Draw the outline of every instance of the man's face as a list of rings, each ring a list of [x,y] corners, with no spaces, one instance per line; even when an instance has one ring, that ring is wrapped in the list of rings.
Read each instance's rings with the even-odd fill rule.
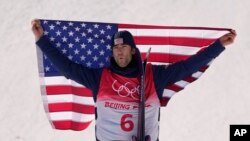
[[[114,46],[113,49],[113,56],[115,60],[119,67],[125,67],[130,63],[132,59],[132,55],[135,54],[135,50],[134,48],[132,49],[130,45],[124,44],[118,44]]]

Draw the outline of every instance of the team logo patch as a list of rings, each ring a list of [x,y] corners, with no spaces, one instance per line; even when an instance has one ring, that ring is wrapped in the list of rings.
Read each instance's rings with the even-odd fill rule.
[[[123,38],[116,38],[118,39],[114,39],[114,45],[121,44],[123,44]]]

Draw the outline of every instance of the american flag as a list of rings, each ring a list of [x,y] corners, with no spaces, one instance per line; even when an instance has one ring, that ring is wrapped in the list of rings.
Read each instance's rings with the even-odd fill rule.
[[[134,37],[137,46],[141,52],[142,59],[144,57],[149,47],[151,47],[151,52],[148,61],[154,64],[164,64],[168,65],[172,63],[184,60],[200,51],[212,43],[221,36],[229,32],[230,29],[199,27],[185,27],[165,26],[143,25],[106,23],[94,22],[69,21],[51,20],[41,20],[41,24],[44,30],[44,35],[48,37],[53,46],[69,59],[75,62],[83,65],[87,67],[98,68],[110,65],[109,64],[109,57],[111,54],[111,39],[113,34],[120,30],[128,30]],[[77,131],[86,129],[94,119],[95,109],[95,105],[92,96],[91,91],[85,87],[71,80],[67,79],[58,72],[48,58],[38,49],[38,61],[41,86],[41,90],[44,106],[47,113],[47,116],[53,128],[64,130],[75,130]],[[166,87],[160,105],[165,106],[171,97],[177,92],[183,89],[185,86],[199,78],[208,67],[210,65],[208,64],[192,75],[180,81]]]

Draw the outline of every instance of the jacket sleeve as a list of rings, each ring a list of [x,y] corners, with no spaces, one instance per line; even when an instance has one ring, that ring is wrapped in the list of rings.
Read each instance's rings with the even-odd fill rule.
[[[88,88],[93,89],[91,90],[96,89],[99,84],[101,72],[102,72],[102,69],[92,69],[85,67],[84,66],[73,62],[59,52],[49,41],[46,36],[42,36],[36,43],[38,46],[42,51],[50,60],[55,66],[60,73],[66,77],[66,78],[71,79],[81,84],[82,84]]]
[[[164,65],[153,65],[153,73],[156,90],[158,94],[159,98],[161,99],[164,88],[168,85],[176,82],[196,72],[203,66],[207,64],[213,59],[217,57],[225,48],[226,47],[223,47],[219,40],[215,41],[215,42],[205,49],[203,51],[199,52],[186,60],[178,62],[175,63],[168,66]]]

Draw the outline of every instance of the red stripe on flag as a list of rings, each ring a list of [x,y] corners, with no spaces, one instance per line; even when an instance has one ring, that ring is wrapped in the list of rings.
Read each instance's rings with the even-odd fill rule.
[[[77,122],[69,120],[64,120],[60,121],[52,121],[54,126],[56,129],[65,130],[71,129],[72,130],[78,131],[86,129],[90,124],[92,121],[88,122]]]
[[[177,85],[173,84],[171,85],[169,85],[165,88],[168,89],[169,89],[173,91],[177,92],[183,89],[183,88]]]
[[[191,76],[189,76],[185,78],[182,80],[189,82],[190,83],[198,79]]]
[[[190,55],[180,55],[176,54],[160,53],[151,53],[149,56],[149,57],[148,61],[151,62],[157,62],[172,63],[177,62],[182,60],[186,60],[189,56],[190,58]],[[145,59],[146,55],[146,53],[141,53],[142,60],[143,59]]]
[[[47,95],[53,95],[68,94],[74,94],[80,96],[91,97],[93,96],[91,91],[88,89],[84,87],[76,87],[69,85],[65,85],[61,86],[46,86]]]
[[[211,39],[197,38],[179,37],[164,37],[150,36],[152,37],[146,36],[134,36],[135,42],[136,44],[141,45],[175,45],[195,47],[203,47],[208,45],[214,42],[215,40],[216,39]]]
[[[187,27],[183,26],[185,27],[175,26],[161,26],[155,25],[157,26],[153,25],[146,25],[130,24],[118,24],[118,28],[126,28],[141,29],[186,29],[201,30],[212,30],[223,31],[225,30],[230,31],[233,29],[225,28],[218,28],[202,27]]]
[[[50,103],[48,106],[49,112],[54,112],[67,111],[71,111],[84,114],[95,114],[95,107],[90,105],[85,105],[74,103]]]
[[[161,105],[162,106],[166,106],[170,99],[171,98],[163,97],[162,97],[160,101]]]
[[[209,66],[207,65],[205,66],[202,67],[202,69],[201,67],[199,71],[204,72],[208,69]]]

